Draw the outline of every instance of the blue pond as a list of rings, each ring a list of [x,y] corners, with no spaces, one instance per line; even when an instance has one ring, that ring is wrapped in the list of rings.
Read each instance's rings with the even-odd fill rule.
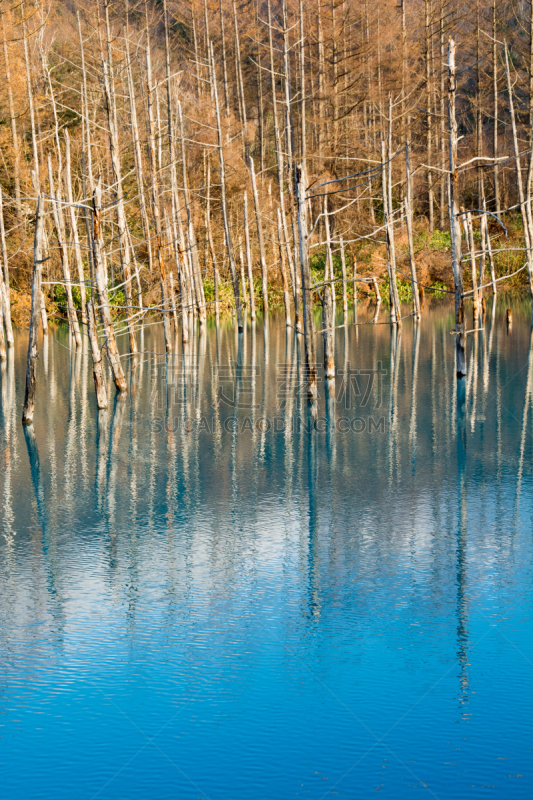
[[[230,321],[196,336],[185,353],[165,360],[161,326],[147,324],[138,339],[144,353],[133,362],[125,356],[130,391],[103,413],[96,410],[90,354],[71,351],[65,327],[52,328],[40,346],[35,429],[24,431],[21,422],[28,331],[18,331],[14,352],[1,370],[0,569],[0,796],[10,799],[215,798],[369,797],[378,791],[389,798],[530,798],[533,792],[532,459],[533,344],[530,303],[520,296],[502,297],[488,309],[483,332],[468,336],[468,378],[457,386],[454,368],[453,310],[447,302],[432,302],[417,329],[408,320],[397,338],[387,325],[363,325],[337,330],[335,395],[321,383],[318,419],[310,424],[302,379],[302,351],[293,331],[275,317],[238,337]],[[506,307],[513,308],[513,332],[505,326]],[[360,310],[360,321],[371,319],[372,309]]]

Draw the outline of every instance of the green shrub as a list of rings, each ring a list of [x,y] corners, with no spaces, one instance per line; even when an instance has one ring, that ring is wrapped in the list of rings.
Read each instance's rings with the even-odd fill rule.
[[[59,307],[66,312],[67,304],[67,298],[65,286],[61,284],[55,284],[53,290],[53,298]],[[80,287],[77,285],[72,285],[72,295],[75,308],[81,311],[81,296]]]
[[[449,231],[434,230],[429,240],[428,245],[431,249],[445,252],[451,250],[451,239]]]
[[[108,292],[109,302],[111,306],[125,306],[126,303],[125,296],[123,289],[114,290],[112,287],[108,287]],[[116,313],[120,313],[120,309],[111,309]]]
[[[400,302],[403,303],[411,302],[412,298],[411,283],[405,280],[397,280],[397,288]],[[386,281],[380,284],[380,292],[383,303],[389,305],[390,303],[390,295],[389,282],[388,279]]]
[[[227,306],[233,306],[234,298],[233,287],[231,283],[220,279],[219,282],[218,292],[219,296],[219,303],[223,308]],[[214,284],[214,278],[210,278],[204,281],[204,295],[207,304],[214,304],[215,297]],[[214,306],[209,311],[214,313]]]
[[[435,292],[436,296],[440,296],[440,292],[447,292],[448,290],[445,284],[439,281],[435,281],[431,286],[431,289],[436,291]]]
[[[108,286],[108,296],[112,314],[116,316],[123,312],[118,308],[113,308],[113,306],[119,306],[123,307],[126,303],[125,294],[122,288],[115,290],[110,286]],[[61,284],[55,284],[53,290],[53,300],[57,305],[59,310],[66,314],[67,302],[66,287]],[[72,284],[72,295],[75,308],[80,312],[82,308],[80,287],[76,284]]]
[[[310,263],[311,273],[315,281],[322,282],[325,270],[326,252],[325,247],[324,249],[313,253],[310,257]],[[342,274],[342,266],[341,257],[339,252],[335,252],[332,256],[334,276],[339,278]],[[345,253],[345,259],[346,265],[348,268],[349,261],[349,257],[347,253]]]

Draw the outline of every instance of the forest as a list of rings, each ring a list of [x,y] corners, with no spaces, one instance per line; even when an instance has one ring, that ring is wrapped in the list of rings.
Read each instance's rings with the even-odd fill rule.
[[[430,0],[361,2],[268,0],[264,3],[157,0],[153,2],[1,2],[0,229],[2,263],[0,290],[0,359],[13,342],[12,323],[29,327],[27,422],[31,417],[33,375],[39,329],[58,319],[67,321],[75,348],[89,335],[99,405],[107,403],[102,375],[102,351],[109,361],[117,391],[127,391],[118,345],[125,339],[130,355],[138,352],[137,331],[149,318],[163,321],[166,353],[172,353],[211,318],[232,313],[240,331],[248,314],[252,321],[279,305],[288,323],[304,336],[311,399],[316,389],[316,333],[323,334],[325,377],[335,375],[333,334],[337,321],[336,304],[342,305],[342,325],[357,324],[357,302],[375,301],[375,319],[400,327],[406,315],[421,318],[425,296],[455,295],[457,375],[466,374],[464,354],[467,329],[477,330],[485,314],[485,295],[511,286],[533,288],[533,219],[531,205],[533,177],[533,3]],[[466,321],[472,300],[473,323]]]

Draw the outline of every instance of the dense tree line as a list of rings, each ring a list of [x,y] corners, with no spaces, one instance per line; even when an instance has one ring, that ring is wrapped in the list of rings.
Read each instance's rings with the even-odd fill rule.
[[[134,323],[149,305],[163,309],[166,329],[185,310],[183,329],[231,301],[240,326],[243,306],[268,308],[270,292],[294,305],[298,324],[301,248],[298,231],[297,171],[305,178],[309,257],[327,283],[355,257],[372,277],[391,261],[390,248],[380,268],[371,251],[411,221],[428,232],[450,232],[448,66],[449,39],[455,40],[458,161],[470,163],[458,176],[456,201],[467,209],[519,216],[525,249],[533,233],[530,202],[533,179],[533,10],[532,3],[470,0],[340,1],[267,0],[261,3],[232,0],[54,2],[1,0],[2,61],[0,144],[4,278],[16,290],[29,290],[38,195],[43,196],[43,305],[53,301],[67,315],[74,335],[86,317],[86,299],[105,289],[111,307],[129,308],[130,346],[134,348]],[[479,236],[489,245],[488,225],[479,221]],[[388,275],[392,307],[396,267]],[[103,285],[98,287],[98,258]]]

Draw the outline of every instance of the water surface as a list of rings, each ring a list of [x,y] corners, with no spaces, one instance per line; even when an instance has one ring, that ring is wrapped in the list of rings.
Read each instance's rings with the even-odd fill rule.
[[[133,362],[125,356],[130,390],[124,401],[113,399],[108,412],[97,412],[89,352],[72,353],[64,327],[53,328],[40,346],[35,429],[23,431],[21,421],[28,331],[18,331],[15,350],[1,372],[0,671],[0,795],[7,798],[211,798],[366,797],[379,789],[385,797],[530,798],[532,790],[532,461],[531,400],[533,369],[530,304],[519,297],[501,297],[479,334],[468,337],[468,379],[458,386],[454,372],[453,311],[447,302],[432,303],[417,329],[408,320],[397,338],[386,324],[337,330],[337,381],[332,397],[321,380],[318,419],[311,425],[306,410],[301,346],[279,318],[248,327],[240,340],[230,320],[194,338],[187,353],[166,360],[160,326],[148,324],[138,338],[144,353]],[[504,310],[513,307],[513,331],[507,333]]]

